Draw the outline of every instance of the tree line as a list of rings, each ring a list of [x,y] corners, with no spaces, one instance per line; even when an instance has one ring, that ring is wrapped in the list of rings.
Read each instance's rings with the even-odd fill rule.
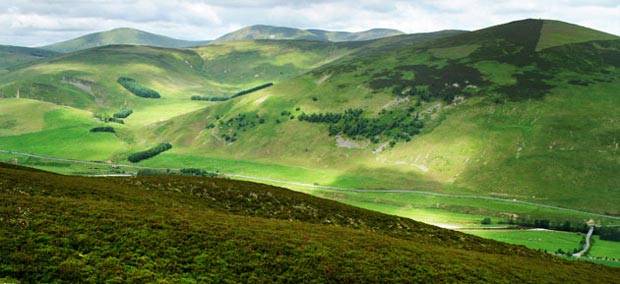
[[[599,235],[600,239],[603,240],[615,241],[620,242],[620,227],[598,227],[595,229],[595,233]]]
[[[206,101],[226,101],[230,99],[230,97],[211,97],[194,95],[194,96],[191,97],[191,100]]]
[[[136,175],[139,176],[168,175],[194,176],[211,177],[218,177],[219,174],[214,172],[208,172],[208,171],[196,168],[182,168],[178,173],[170,170],[170,169],[163,170],[151,169],[141,169],[137,171]]]
[[[581,221],[575,220],[571,221],[567,220],[562,221],[560,220],[538,219],[525,217],[518,218],[510,217],[505,221],[499,221],[498,224],[502,224],[517,225],[526,228],[539,228],[559,231],[587,233],[591,226]],[[617,241],[620,242],[620,227],[596,227],[594,233],[595,235],[599,235],[601,240]],[[481,224],[491,224],[491,218],[487,217],[481,221]]]
[[[172,145],[169,143],[161,143],[156,146],[144,151],[134,153],[129,155],[128,157],[128,161],[135,163],[155,156],[172,148]]]
[[[219,97],[197,96],[193,96],[192,95],[191,100],[213,101],[225,101],[238,97],[257,91],[271,86],[274,84],[270,82],[269,83],[263,84],[253,88],[241,91],[229,97]]]
[[[149,88],[143,86],[133,79],[128,77],[118,77],[117,82],[130,92],[137,96],[145,98],[161,98],[160,94],[156,91]]]

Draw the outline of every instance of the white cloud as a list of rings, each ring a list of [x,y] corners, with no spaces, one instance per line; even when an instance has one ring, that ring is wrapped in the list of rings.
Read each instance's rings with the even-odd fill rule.
[[[422,0],[418,1],[396,0],[338,0],[334,1],[320,0],[265,0],[261,1],[239,0],[130,0],[32,0],[12,1],[0,0],[0,44],[36,46],[68,39],[87,33],[107,30],[119,27],[131,27],[179,38],[197,40],[212,39],[244,26],[258,24],[337,30],[358,31],[378,27],[399,29],[408,33],[433,31],[445,29],[460,29],[473,30],[524,18],[545,18],[561,20],[620,35],[620,3],[616,0],[569,0],[547,1],[528,0],[510,1],[468,0]]]

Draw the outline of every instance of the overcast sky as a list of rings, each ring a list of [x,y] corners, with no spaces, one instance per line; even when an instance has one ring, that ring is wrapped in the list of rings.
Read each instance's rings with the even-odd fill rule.
[[[472,30],[525,18],[541,18],[561,20],[620,35],[620,0],[553,0],[539,1],[529,0],[507,1],[473,0],[394,1],[384,0],[343,0],[335,1],[313,0],[266,0],[262,1],[236,0],[89,0],[82,1],[64,0],[0,0],[0,44],[28,46],[39,46],[69,39],[89,33],[121,27],[130,27],[182,39],[195,40],[213,39],[224,34],[249,25],[260,24],[332,30],[359,31],[374,28],[394,28],[408,33],[427,32],[445,29],[461,29]]]

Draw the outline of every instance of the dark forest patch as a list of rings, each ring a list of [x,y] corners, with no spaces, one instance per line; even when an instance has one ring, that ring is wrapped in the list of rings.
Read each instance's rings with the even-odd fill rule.
[[[364,111],[360,109],[351,109],[347,110],[343,113],[325,113],[307,114],[303,113],[298,116],[298,120],[313,123],[324,123],[328,125],[329,136],[342,135],[355,139],[367,139],[376,144],[385,138],[390,139],[390,145],[393,146],[399,141],[410,142],[413,136],[419,134],[424,125],[415,111],[415,107],[411,107],[405,110],[394,110],[388,111],[384,110],[380,112],[378,117],[374,118],[368,118],[364,116]]]
[[[517,80],[516,84],[499,88],[498,91],[506,95],[508,99],[515,101],[531,99],[541,99],[545,95],[554,87],[544,82],[544,80],[553,78],[551,77],[553,76],[540,73],[540,72],[529,71],[522,74],[518,74],[514,76]]]
[[[384,70],[374,74],[368,84],[371,89],[378,90],[388,88],[392,88],[394,94],[409,96],[419,95],[419,87],[425,86],[430,93],[431,97],[439,98],[447,102],[452,102],[455,96],[465,93],[465,89],[469,87],[477,87],[487,85],[487,82],[483,80],[482,75],[477,69],[460,64],[460,63],[451,62],[442,68],[424,65],[405,65],[396,67],[394,70]],[[411,72],[415,74],[414,79],[403,79],[405,72]]]

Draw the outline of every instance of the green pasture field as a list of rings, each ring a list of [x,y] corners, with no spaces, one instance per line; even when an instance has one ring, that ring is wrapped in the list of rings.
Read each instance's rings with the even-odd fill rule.
[[[522,245],[532,249],[541,250],[551,253],[554,253],[560,249],[565,252],[572,252],[576,249],[581,250],[580,242],[586,234],[581,233],[576,233],[555,231],[543,230],[463,230],[463,232],[481,237],[509,243],[513,244]]]

